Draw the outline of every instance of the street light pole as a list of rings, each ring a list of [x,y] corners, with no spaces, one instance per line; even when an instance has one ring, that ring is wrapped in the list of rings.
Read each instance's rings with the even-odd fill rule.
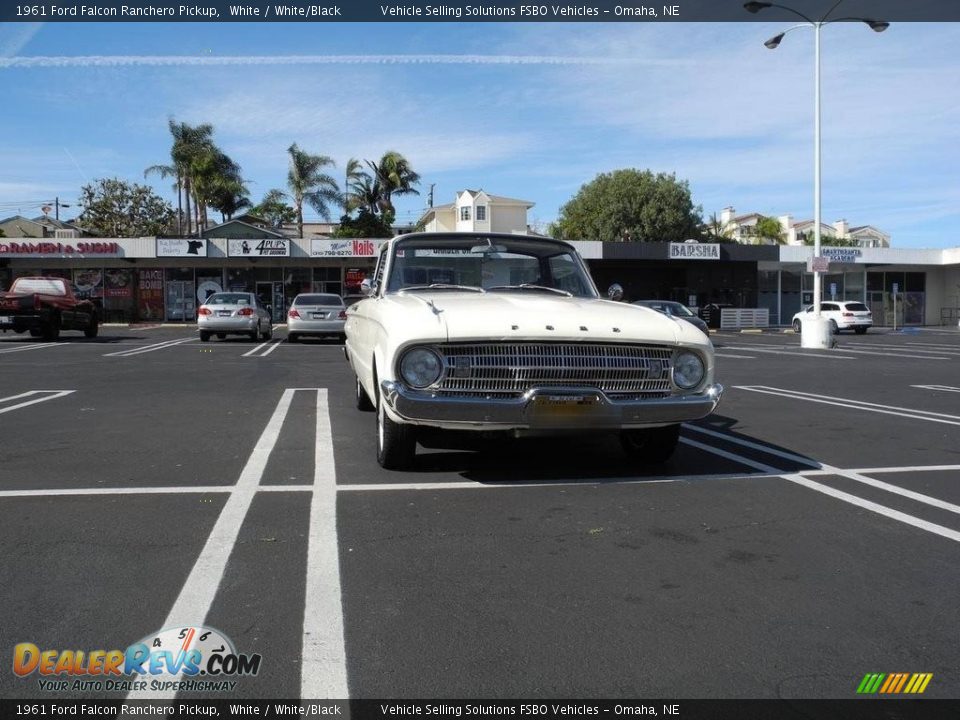
[[[768,49],[776,49],[786,34],[796,29],[807,26],[813,27],[815,40],[814,119],[814,257],[819,259],[821,251],[821,50],[821,30],[824,25],[840,21],[857,21],[865,23],[876,32],[882,32],[890,26],[888,22],[859,17],[845,17],[831,20],[827,19],[843,0],[837,0],[819,20],[815,21],[795,9],[777,3],[753,1],[744,3],[744,9],[753,14],[771,7],[779,8],[802,18],[804,23],[787,29],[764,43]],[[801,346],[806,347],[829,347],[829,331],[821,314],[822,277],[819,267],[815,266],[813,274],[813,317],[801,324]]]

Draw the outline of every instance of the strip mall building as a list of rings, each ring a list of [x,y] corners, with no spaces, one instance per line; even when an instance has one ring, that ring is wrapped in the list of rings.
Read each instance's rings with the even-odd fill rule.
[[[26,275],[54,275],[70,278],[83,294],[102,299],[107,321],[194,321],[198,305],[211,293],[222,290],[255,291],[273,306],[275,319],[281,320],[294,295],[304,292],[358,293],[360,280],[371,273],[382,240],[313,238],[255,237],[239,238],[0,239],[0,288],[7,289],[16,277]],[[627,299],[671,299],[702,308],[710,304],[769,310],[770,325],[788,325],[794,313],[812,301],[813,276],[808,270],[811,247],[689,243],[575,242],[602,292],[615,281],[624,287]],[[823,248],[831,263],[823,283],[823,300],[862,300],[873,310],[876,325],[893,325],[895,293],[897,326],[957,325],[960,308],[960,249]]]

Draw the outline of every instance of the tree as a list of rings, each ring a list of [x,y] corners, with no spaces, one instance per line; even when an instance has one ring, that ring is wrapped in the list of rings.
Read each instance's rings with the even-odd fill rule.
[[[81,190],[81,205],[84,209],[79,218],[82,225],[98,235],[109,237],[132,237],[153,236],[164,233],[175,217],[172,206],[148,187],[114,178],[105,178],[86,185]]]
[[[859,247],[859,244],[854,239],[838,237],[834,235],[821,233],[821,246],[844,247]],[[809,246],[813,246],[815,242],[813,231],[801,234],[803,244]]]
[[[323,219],[330,220],[329,204],[343,204],[337,183],[331,176],[323,172],[323,168],[335,165],[334,161],[328,156],[310,154],[300,149],[295,142],[287,149],[290,156],[288,176],[288,186],[291,191],[296,212],[298,237],[303,238],[303,202],[309,204]]]
[[[366,163],[373,173],[374,187],[378,192],[377,203],[378,208],[381,213],[388,211],[395,213],[395,209],[392,202],[392,195],[420,195],[418,191],[412,186],[419,184],[420,176],[415,172],[407,159],[400,153],[392,150],[386,152],[377,164],[367,159]]]
[[[780,222],[775,218],[767,216],[760,216],[750,230],[750,235],[759,239],[757,241],[770,241],[774,244],[784,244],[786,237]]]
[[[146,169],[145,176],[155,173],[165,178],[172,177],[176,178],[176,186],[178,193],[178,207],[182,189],[186,207],[186,236],[192,235],[191,216],[191,199],[193,192],[193,167],[197,157],[213,146],[212,136],[214,127],[209,124],[191,126],[186,123],[177,123],[172,117],[168,121],[168,128],[173,139],[170,153],[172,161],[170,165],[155,165]]]
[[[339,227],[332,233],[331,237],[342,238],[389,238],[393,236],[392,225],[394,221],[394,215],[388,211],[379,215],[374,214],[366,208],[361,208],[356,219],[346,214],[341,217]]]
[[[202,231],[205,227],[208,206],[219,210],[225,219],[231,216],[237,209],[248,206],[246,182],[241,178],[241,167],[215,145],[211,144],[200,149],[192,159],[189,166],[197,215],[197,223],[198,231]]]
[[[708,221],[701,228],[704,238],[713,242],[724,243],[736,242],[733,238],[734,232],[734,228],[730,225],[725,225],[718,217],[716,213],[712,213]]]
[[[593,181],[582,186],[576,195],[561,208],[560,215],[553,228],[557,236],[568,239],[612,241],[662,241],[679,242],[699,236],[700,208],[693,206],[687,181],[677,181],[675,175],[663,173],[654,174],[648,170],[622,169],[598,175]]]
[[[284,223],[293,222],[297,219],[296,211],[286,203],[288,195],[280,189],[271,189],[264,196],[260,203],[251,208],[251,213],[269,221],[273,227],[278,227]]]

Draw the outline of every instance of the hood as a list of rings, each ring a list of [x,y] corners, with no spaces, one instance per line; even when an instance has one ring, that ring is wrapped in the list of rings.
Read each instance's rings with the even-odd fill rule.
[[[537,340],[544,341],[645,342],[674,345],[679,343],[708,344],[709,339],[688,323],[682,323],[648,308],[599,299],[571,298],[533,292],[476,293],[443,291],[434,293],[420,291],[384,297],[403,318],[404,324],[418,324],[454,342],[480,340]]]

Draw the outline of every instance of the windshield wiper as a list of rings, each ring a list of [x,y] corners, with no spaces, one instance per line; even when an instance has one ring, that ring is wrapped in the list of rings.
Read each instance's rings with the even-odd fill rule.
[[[487,289],[491,291],[496,290],[530,290],[547,291],[559,294],[566,297],[573,297],[572,293],[558,288],[529,283],[524,283],[526,284],[514,285],[495,286]]]
[[[436,289],[445,290],[462,290],[482,293],[486,292],[483,288],[475,286],[464,285],[443,283],[435,283],[431,284],[417,285],[406,286],[400,289],[401,291],[416,290],[432,290]]]

